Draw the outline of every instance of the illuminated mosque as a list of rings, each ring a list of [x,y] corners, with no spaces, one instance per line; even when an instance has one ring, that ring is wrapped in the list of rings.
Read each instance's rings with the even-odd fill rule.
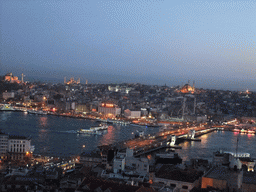
[[[23,83],[23,76],[24,76],[22,73],[22,81],[19,80],[17,76],[13,76],[13,74],[11,73],[7,73],[4,77],[4,81],[7,82],[14,83],[19,83],[17,84],[22,83]]]
[[[75,81],[73,77],[69,79],[71,80],[67,81],[66,82],[66,77],[64,77],[64,84],[70,85],[75,84],[80,84],[80,79],[79,77],[77,81]]]
[[[186,93],[192,93],[192,95],[195,91],[195,82],[193,82],[193,87],[189,85],[189,81],[188,83],[181,87],[181,89],[177,90],[177,92]]]

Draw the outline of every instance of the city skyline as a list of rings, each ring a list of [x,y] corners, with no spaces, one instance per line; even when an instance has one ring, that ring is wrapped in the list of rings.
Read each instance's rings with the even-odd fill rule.
[[[249,1],[226,1],[192,2],[184,0],[179,2],[159,1],[86,1],[38,1],[1,1],[2,12],[0,32],[3,40],[0,46],[2,50],[1,69],[1,75],[11,72],[20,77],[21,73],[25,74],[27,79],[52,80],[63,82],[64,77],[70,77],[81,78],[81,83],[85,83],[86,79],[92,83],[128,83],[159,84],[171,86],[181,85],[189,81],[196,81],[196,87],[244,91],[248,89],[255,91],[255,78],[254,74],[255,68],[255,58],[253,54],[255,49],[254,20],[256,3]]]

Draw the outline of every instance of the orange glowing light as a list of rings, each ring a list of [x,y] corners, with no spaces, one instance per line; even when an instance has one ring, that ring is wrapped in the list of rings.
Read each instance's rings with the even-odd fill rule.
[[[111,108],[115,106],[112,104],[106,104],[106,107],[111,107]]]

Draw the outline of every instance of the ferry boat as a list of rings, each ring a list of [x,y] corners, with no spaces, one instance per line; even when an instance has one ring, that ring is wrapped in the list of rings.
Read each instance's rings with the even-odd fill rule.
[[[14,111],[15,110],[12,106],[8,104],[4,104],[1,108],[0,106],[0,111]]]
[[[246,129],[234,129],[231,131],[235,132],[240,133],[255,134],[255,131],[254,130]]]
[[[47,112],[46,111],[38,110],[40,111],[32,110],[27,110],[28,113],[31,114],[43,115],[47,115]]]
[[[92,127],[89,129],[82,129],[78,130],[78,133],[81,134],[91,134],[102,135],[104,131],[108,129],[108,125],[104,124],[100,124],[99,126]]]
[[[253,130],[248,130],[248,134],[255,134],[255,131]]]

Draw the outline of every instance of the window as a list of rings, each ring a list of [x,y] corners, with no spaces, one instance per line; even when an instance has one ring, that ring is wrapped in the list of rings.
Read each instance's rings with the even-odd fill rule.
[[[176,184],[172,184],[169,186],[173,187],[176,187]]]
[[[182,186],[182,189],[188,189],[188,186]]]

